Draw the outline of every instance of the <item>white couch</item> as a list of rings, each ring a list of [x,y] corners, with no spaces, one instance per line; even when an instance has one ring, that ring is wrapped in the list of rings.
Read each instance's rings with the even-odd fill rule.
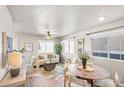
[[[42,65],[46,62],[50,62],[50,61],[54,63],[59,63],[59,55],[55,54],[36,54],[34,57],[33,55],[31,60],[32,66],[38,67]]]

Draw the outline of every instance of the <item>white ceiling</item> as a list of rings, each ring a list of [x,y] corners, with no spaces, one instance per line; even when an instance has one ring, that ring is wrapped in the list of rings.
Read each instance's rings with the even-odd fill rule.
[[[84,5],[80,6],[79,5],[74,6],[70,5],[66,6],[59,6],[52,5],[54,6],[38,5],[20,5],[14,6],[16,5],[10,5],[12,6],[7,6],[10,12],[15,23],[16,32],[20,32],[33,34],[37,34],[37,35],[41,34],[42,31],[45,31],[47,24],[49,24],[49,28],[53,30],[58,33],[59,33],[58,37],[60,36],[64,36],[69,34],[77,32],[82,31],[85,29],[91,28],[97,26],[114,21],[119,20],[124,18],[124,6],[93,6],[89,5],[89,6]],[[107,18],[103,21],[101,22],[97,19],[102,16],[104,16]]]

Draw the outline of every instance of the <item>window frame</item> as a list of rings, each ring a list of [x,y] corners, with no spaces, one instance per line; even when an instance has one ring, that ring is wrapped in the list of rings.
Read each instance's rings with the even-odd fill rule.
[[[63,47],[63,53],[72,54],[76,53],[75,52],[75,41],[74,39],[66,39],[68,40],[64,40],[61,42]],[[74,48],[72,49],[74,49],[72,53],[70,50],[71,49],[70,46],[70,42],[73,42],[74,43],[73,46]],[[68,51],[64,51],[66,50],[65,47],[65,43],[69,44],[68,45],[67,48],[68,46]]]
[[[38,43],[39,46],[38,53],[49,53],[54,53],[54,47],[55,45],[53,40],[49,41],[50,40],[39,40]],[[48,47],[49,46],[51,46],[47,43],[51,42],[50,43],[52,42],[53,43],[52,48],[53,48],[52,52],[51,51],[47,51],[49,50]],[[42,52],[40,44],[40,42],[43,42],[45,45],[44,44],[45,48],[43,52]]]
[[[107,57],[95,56],[93,54],[93,50],[94,52],[93,47],[93,38],[91,39],[92,45],[91,43],[92,47],[92,52],[91,50],[92,54],[91,52],[92,57],[104,58],[107,59],[120,61],[124,61],[124,57],[123,58],[122,60],[122,56],[124,56],[124,52],[123,54],[122,51],[123,53],[122,48],[122,41],[124,37],[124,35],[122,36],[116,36],[106,37],[107,39],[107,52],[108,56]],[[110,55],[111,54],[115,52],[110,50],[110,38],[121,38],[119,43],[119,47],[120,51],[119,49],[120,52],[119,53],[115,53],[116,54],[120,55],[120,58],[119,59],[111,58]],[[103,38],[103,37],[102,36],[102,38]],[[123,38],[122,39],[122,37],[123,37]],[[98,38],[97,37],[97,39],[98,39]]]

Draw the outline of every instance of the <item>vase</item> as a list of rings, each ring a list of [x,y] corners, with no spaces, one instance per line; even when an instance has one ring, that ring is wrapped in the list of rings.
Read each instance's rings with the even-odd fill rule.
[[[10,72],[11,77],[15,77],[19,75],[20,71],[20,68],[12,69],[11,67]]]
[[[86,69],[87,60],[88,59],[84,58],[82,60],[83,69]]]

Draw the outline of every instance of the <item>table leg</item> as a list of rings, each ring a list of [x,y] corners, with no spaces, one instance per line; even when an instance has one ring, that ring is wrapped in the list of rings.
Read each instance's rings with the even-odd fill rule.
[[[88,79],[87,82],[91,84],[91,87],[93,87],[94,83],[93,85],[93,80],[92,79]]]
[[[91,84],[91,88],[92,87],[94,86],[93,81],[93,79],[88,79],[77,77],[77,78],[85,80],[87,80],[87,82]]]

